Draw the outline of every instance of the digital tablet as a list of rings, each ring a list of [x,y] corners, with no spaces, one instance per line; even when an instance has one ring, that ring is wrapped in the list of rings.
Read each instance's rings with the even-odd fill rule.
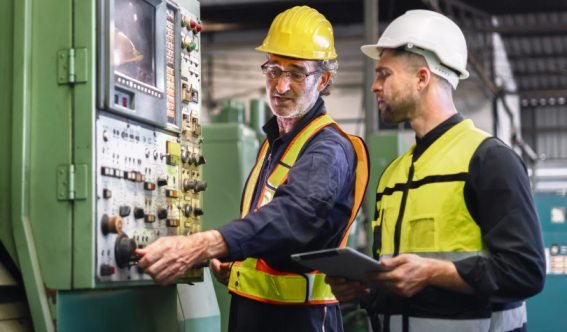
[[[378,261],[370,257],[351,248],[336,248],[300,253],[291,255],[292,259],[302,265],[319,271],[333,277],[342,277],[353,280],[363,281],[367,281],[366,273],[374,271],[384,271],[384,268],[380,265]]]

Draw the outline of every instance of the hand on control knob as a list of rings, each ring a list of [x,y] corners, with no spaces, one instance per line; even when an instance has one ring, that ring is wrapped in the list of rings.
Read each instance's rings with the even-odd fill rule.
[[[164,285],[172,282],[183,275],[189,268],[193,266],[215,257],[222,257],[228,254],[228,248],[221,234],[216,229],[187,236],[169,236],[160,238],[148,246],[142,249],[136,249],[136,254],[141,257],[139,263],[139,267],[141,268],[154,279],[156,283]]]

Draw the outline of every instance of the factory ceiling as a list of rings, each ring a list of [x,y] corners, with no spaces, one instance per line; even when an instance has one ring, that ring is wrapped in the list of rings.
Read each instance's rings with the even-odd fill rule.
[[[499,0],[495,1],[475,0],[460,1],[454,0],[380,0],[379,5],[380,31],[388,22],[410,9],[431,9],[439,11],[452,17],[465,31],[471,54],[469,64],[485,82],[493,94],[519,94],[524,104],[556,102],[560,99],[563,104],[567,95],[567,0]],[[353,27],[363,35],[364,0],[289,1],[229,0],[201,0],[201,11],[210,40],[228,30],[246,32],[265,31],[276,14],[293,5],[308,4],[320,10],[333,24],[337,31],[341,31],[339,27]],[[510,62],[513,76],[517,88],[514,92],[500,86],[493,76],[492,35],[496,31],[502,39],[507,57]]]

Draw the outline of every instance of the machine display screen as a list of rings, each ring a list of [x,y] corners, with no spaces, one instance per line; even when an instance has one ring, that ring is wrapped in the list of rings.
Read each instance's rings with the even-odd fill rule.
[[[152,86],[156,86],[155,53],[155,7],[144,0],[115,0],[115,6],[114,10],[115,16],[115,23],[113,53],[113,59],[114,71],[130,78]]]

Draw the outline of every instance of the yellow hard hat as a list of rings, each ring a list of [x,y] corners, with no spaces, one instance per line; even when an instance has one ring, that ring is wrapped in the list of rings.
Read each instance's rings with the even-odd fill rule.
[[[281,13],[273,20],[268,33],[262,44],[256,48],[256,50],[272,54],[302,59],[315,60],[327,60],[336,59],[337,55],[334,46],[333,30],[329,21],[321,14],[316,10],[307,6],[296,6]]]

